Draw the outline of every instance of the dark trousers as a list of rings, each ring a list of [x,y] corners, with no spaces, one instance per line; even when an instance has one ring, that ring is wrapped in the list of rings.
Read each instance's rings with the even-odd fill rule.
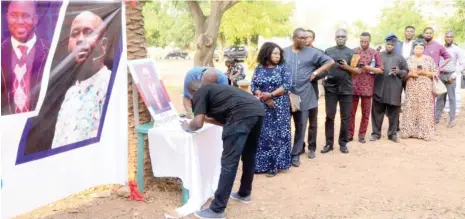
[[[377,102],[377,101],[373,99],[372,116],[372,136],[378,138],[382,137],[381,136],[381,130],[385,114],[387,115],[389,121],[388,136],[389,137],[396,136],[397,134],[397,130],[399,118],[400,106],[396,106],[388,104]]]
[[[308,149],[314,151],[316,150],[317,126],[318,107],[309,110],[297,111],[292,113],[295,129],[294,139],[294,143],[292,148],[291,155],[296,156],[300,154],[303,150],[305,142],[304,142],[306,127],[307,129],[307,120],[310,124],[308,130],[308,136],[307,140],[308,144]]]
[[[351,116],[349,130],[349,136],[353,137],[354,136],[355,128],[355,121],[359,100],[361,100],[361,106],[362,116],[359,128],[358,138],[365,138],[366,133],[369,121],[370,111],[371,111],[372,97],[368,96],[353,96],[353,98],[351,110]]]
[[[218,213],[224,212],[230,196],[241,156],[242,156],[242,172],[241,183],[238,194],[244,197],[251,194],[253,178],[254,176],[255,160],[258,142],[260,135],[264,117],[256,116],[225,124],[223,128],[223,150],[221,160],[221,170],[218,187],[215,193],[215,197],[210,206],[210,209]]]
[[[325,125],[326,145],[333,146],[334,144],[334,123],[337,107],[337,103],[339,102],[340,111],[341,125],[339,135],[339,142],[338,142],[340,146],[346,146],[348,139],[348,135],[350,119],[351,108],[352,102],[352,95],[340,95],[336,93],[329,92],[325,92],[326,119]]]

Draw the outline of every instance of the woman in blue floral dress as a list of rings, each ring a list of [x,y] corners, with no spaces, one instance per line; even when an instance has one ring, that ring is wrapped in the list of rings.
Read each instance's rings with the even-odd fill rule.
[[[257,59],[259,64],[254,73],[251,84],[251,88],[254,95],[258,97],[263,103],[265,107],[265,116],[257,151],[255,173],[267,173],[271,177],[276,175],[279,170],[286,170],[290,168],[291,164],[290,148],[291,144],[290,109],[290,99],[288,95],[288,91],[291,85],[291,72],[284,63],[283,56],[283,51],[277,44],[268,42],[261,47]]]

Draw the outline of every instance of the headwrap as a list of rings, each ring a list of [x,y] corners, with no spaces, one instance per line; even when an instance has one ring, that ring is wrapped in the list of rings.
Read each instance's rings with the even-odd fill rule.
[[[413,47],[418,46],[416,45],[420,45],[424,47],[425,47],[426,44],[424,39],[418,39],[413,42]]]
[[[391,33],[392,34],[388,34],[385,39],[387,43],[388,42],[394,42],[394,43],[398,41],[398,39],[395,34]]]

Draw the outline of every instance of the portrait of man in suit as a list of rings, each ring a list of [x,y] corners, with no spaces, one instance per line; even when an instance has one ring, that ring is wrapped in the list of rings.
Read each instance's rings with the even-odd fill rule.
[[[35,29],[38,23],[37,6],[38,3],[34,1],[13,1],[8,4],[7,9],[6,17],[8,29],[11,35],[1,43],[1,54],[2,58],[1,65],[1,116],[7,115],[16,114],[34,111],[36,107],[41,88],[42,77],[47,56],[50,46],[50,42],[40,37],[35,33]]]
[[[143,86],[147,93],[146,99],[149,105],[154,109],[155,113],[161,113],[166,111],[170,109],[169,99],[160,81],[155,72],[151,73],[149,69],[143,66],[142,71],[142,75],[141,79]]]

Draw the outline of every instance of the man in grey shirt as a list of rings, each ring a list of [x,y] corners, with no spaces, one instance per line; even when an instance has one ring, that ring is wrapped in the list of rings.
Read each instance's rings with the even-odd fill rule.
[[[322,52],[316,49],[307,47],[306,43],[308,35],[306,34],[305,30],[301,28],[297,28],[293,34],[293,45],[284,49],[284,57],[285,61],[292,73],[292,83],[291,92],[299,97],[300,97],[300,109],[297,111],[292,113],[295,127],[294,144],[291,152],[292,160],[292,165],[296,167],[300,165],[299,153],[303,150],[305,133],[305,129],[309,120],[310,124],[308,131],[308,156],[311,160],[315,157],[317,130],[317,122],[318,104],[316,95],[311,82],[322,78],[321,75],[333,65],[334,61]]]
[[[460,73],[465,65],[465,59],[463,54],[458,46],[454,45],[454,34],[451,30],[445,33],[445,47],[451,58],[449,62],[441,69],[440,76],[441,81],[445,84],[447,89],[447,93],[438,96],[436,104],[436,112],[435,117],[436,123],[440,122],[441,110],[444,103],[445,105],[446,94],[449,99],[449,122],[448,127],[453,127],[456,123],[455,117],[456,107],[456,96],[455,92],[456,84],[456,75]],[[457,63],[459,63],[460,69],[457,69]]]

